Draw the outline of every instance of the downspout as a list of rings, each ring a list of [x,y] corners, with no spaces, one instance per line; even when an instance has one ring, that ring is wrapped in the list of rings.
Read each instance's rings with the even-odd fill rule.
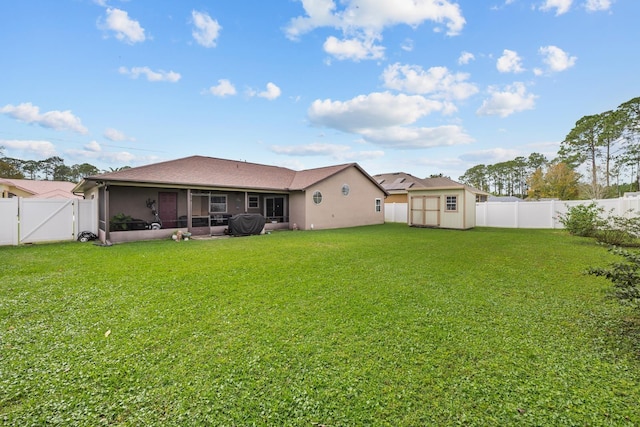
[[[193,233],[192,226],[192,192],[190,188],[188,188],[187,191],[187,229],[189,233]]]
[[[104,205],[105,213],[104,211],[105,227],[105,243],[110,244],[110,220],[108,215],[109,211],[109,205],[110,195],[108,182],[104,184],[105,190],[104,195],[105,193],[105,201]]]

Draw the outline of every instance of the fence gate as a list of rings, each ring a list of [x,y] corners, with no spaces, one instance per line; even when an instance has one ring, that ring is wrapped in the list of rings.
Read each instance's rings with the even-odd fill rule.
[[[23,243],[33,243],[43,241],[68,240],[74,238],[74,200],[70,199],[66,200],[38,199],[20,198],[20,241]]]
[[[412,225],[435,227],[440,227],[440,196],[411,196],[411,221]]]

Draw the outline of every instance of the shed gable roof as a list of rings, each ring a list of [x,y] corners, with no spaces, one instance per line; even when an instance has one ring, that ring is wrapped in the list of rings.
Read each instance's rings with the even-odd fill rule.
[[[428,189],[433,190],[460,189],[465,189],[472,193],[485,195],[489,193],[458,182],[446,177],[441,177],[419,178],[407,173],[400,172],[388,173],[375,175],[374,179],[388,191],[403,192]]]

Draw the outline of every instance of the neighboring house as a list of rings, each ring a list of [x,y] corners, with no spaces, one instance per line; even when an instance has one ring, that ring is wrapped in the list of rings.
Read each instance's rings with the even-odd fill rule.
[[[267,229],[299,229],[303,230],[337,228],[384,223],[384,202],[387,192],[356,163],[352,163],[299,171],[274,166],[199,156],[185,158],[87,177],[75,187],[74,192],[83,194],[85,198],[98,198],[100,239],[115,242],[167,237],[179,228],[197,235],[222,234],[226,229],[229,217],[242,213],[262,214],[267,220]],[[152,211],[146,204],[154,201],[162,224],[162,230],[145,229],[153,219]],[[125,231],[114,231],[114,217],[133,219]]]
[[[70,199],[73,198],[79,198],[72,191],[76,185],[75,183],[63,181],[29,180],[23,179],[18,179],[0,178],[0,198],[8,198],[15,197],[32,198],[32,197],[53,199],[64,198]]]
[[[485,192],[455,181],[445,177],[436,177],[420,179],[405,172],[392,173],[375,175],[374,179],[390,194],[385,203],[407,203],[407,223],[412,226],[436,227],[460,229],[466,229],[475,227],[475,216],[476,202],[486,200],[489,194]]]
[[[524,200],[520,198],[515,196],[489,196],[486,201],[489,202],[521,202]]]
[[[398,172],[394,173],[390,173],[374,175],[373,177],[390,195],[385,199],[385,203],[407,203],[408,199],[407,195],[410,188],[425,188],[424,180],[403,172]]]

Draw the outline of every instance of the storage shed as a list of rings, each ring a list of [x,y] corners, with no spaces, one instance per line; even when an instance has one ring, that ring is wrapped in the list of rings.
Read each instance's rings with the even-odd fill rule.
[[[423,180],[424,188],[407,188],[408,204],[408,226],[431,227],[457,229],[469,229],[475,227],[476,211],[476,200],[485,198],[488,193],[457,182],[445,177],[436,177]]]

